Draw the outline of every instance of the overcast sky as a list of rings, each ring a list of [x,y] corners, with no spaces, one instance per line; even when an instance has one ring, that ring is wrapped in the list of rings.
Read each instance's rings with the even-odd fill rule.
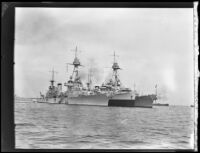
[[[83,66],[85,67],[80,68],[81,74],[85,83],[88,69],[91,65],[95,71],[93,82],[96,84],[101,84],[112,70],[104,67],[112,67],[113,58],[112,55],[114,50],[118,56],[117,61],[122,70],[119,73],[123,85],[133,88],[133,84],[136,83],[136,88],[140,93],[149,94],[155,91],[155,84],[158,84],[158,91],[170,104],[185,105],[189,105],[193,103],[193,96],[194,92],[193,81],[193,22],[193,8],[176,9],[172,8],[168,9],[150,8],[16,8],[15,45],[15,92],[18,96],[31,97],[38,97],[40,91],[44,93],[47,91],[51,77],[51,73],[49,71],[53,68],[58,72],[55,77],[57,83],[63,83],[67,81],[73,67],[69,67],[68,74],[66,70],[66,63],[73,63],[74,53],[72,50],[77,46],[82,51],[77,53]]]

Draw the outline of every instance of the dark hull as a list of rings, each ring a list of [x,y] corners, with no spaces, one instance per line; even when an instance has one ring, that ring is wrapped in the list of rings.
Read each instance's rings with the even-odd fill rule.
[[[133,100],[123,99],[110,99],[108,103],[108,106],[112,107],[116,106],[114,107],[139,107],[152,108],[153,100],[151,96],[141,96],[139,97],[135,97],[137,98]]]
[[[157,103],[153,104],[153,106],[169,106],[169,104],[164,104]]]

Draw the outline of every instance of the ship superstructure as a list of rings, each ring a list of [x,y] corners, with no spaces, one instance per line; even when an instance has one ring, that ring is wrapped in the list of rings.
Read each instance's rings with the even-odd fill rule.
[[[50,85],[48,91],[46,93],[46,95],[45,95],[40,92],[40,97],[41,97],[38,101],[38,102],[45,103],[66,103],[66,101],[64,101],[64,95],[62,91],[62,83],[58,83],[56,88],[55,84],[54,86],[55,81],[54,76],[55,78],[55,73],[57,73],[56,70],[55,72],[53,68],[52,71],[49,71],[52,73],[52,77],[50,81]]]
[[[133,98],[133,94],[134,94],[130,88],[124,87],[123,87],[120,79],[119,78],[118,70],[122,69],[119,66],[118,62],[116,60],[116,55],[114,51],[114,60],[112,66],[112,76],[107,82],[103,83],[100,87],[101,92],[109,92],[113,95],[109,97],[112,98],[120,98],[120,97],[124,99],[124,98],[128,98],[129,99]],[[128,93],[129,96],[127,96]],[[126,97],[125,95],[126,94]]]
[[[52,77],[50,81],[50,84],[49,89],[46,94],[46,98],[56,98],[58,95],[58,86],[57,89],[54,85],[55,80],[54,79],[55,73],[57,73],[56,70],[55,72],[53,68],[52,71],[49,72],[52,72]],[[58,85],[60,85],[59,83]]]
[[[69,81],[68,79],[67,83],[63,84],[67,87],[67,92],[66,90],[65,95],[70,96],[75,96],[81,94],[83,89],[84,89],[82,81],[80,76],[79,75],[79,67],[82,66],[79,59],[77,55],[78,50],[77,45],[74,51],[75,51],[75,57],[73,63],[68,63],[66,64],[71,65],[73,66],[73,70],[71,75],[70,76]]]
[[[148,96],[138,96],[135,90],[133,91],[129,88],[123,86],[120,79],[119,78],[118,70],[120,70],[119,64],[116,60],[116,55],[114,51],[114,60],[112,66],[112,77],[107,81],[106,81],[100,86],[97,85],[92,88],[91,83],[91,71],[89,71],[88,76],[87,87],[85,88],[81,82],[81,79],[78,72],[79,72],[78,67],[81,65],[79,60],[77,56],[77,48],[76,46],[74,62],[70,65],[74,66],[72,75],[70,76],[70,80],[65,84],[67,87],[66,96],[67,94],[67,100],[68,104],[87,105],[96,105],[111,106],[116,104],[117,102],[120,106],[121,104],[125,106],[128,100],[129,106],[140,107],[152,107],[152,105],[153,101],[152,96],[146,95]],[[74,72],[75,74],[73,78],[73,76]],[[120,104],[118,103],[120,100]]]

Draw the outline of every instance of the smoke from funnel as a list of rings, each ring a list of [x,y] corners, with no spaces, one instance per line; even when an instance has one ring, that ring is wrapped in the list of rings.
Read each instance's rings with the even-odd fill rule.
[[[89,72],[86,73],[89,73],[90,71],[91,75],[91,79],[94,84],[101,84],[103,80],[103,71],[101,67],[96,63],[95,59],[92,58],[88,59],[88,65],[87,63]]]
[[[158,99],[167,100],[168,100],[168,93],[169,95],[167,87],[164,86],[160,86],[158,89]]]
[[[104,82],[108,82],[112,77],[113,73],[112,74],[111,68],[107,73],[106,71],[105,78]]]
[[[82,80],[88,79],[87,78],[87,73],[85,71],[81,70],[80,72],[79,70],[79,75],[81,79]]]

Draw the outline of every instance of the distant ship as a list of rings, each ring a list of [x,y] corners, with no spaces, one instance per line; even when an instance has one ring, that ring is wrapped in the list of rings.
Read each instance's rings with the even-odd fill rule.
[[[48,91],[45,96],[41,94],[41,100],[38,101],[40,102],[57,103],[61,103],[77,105],[92,105],[109,106],[132,107],[146,107],[151,108],[153,104],[153,101],[157,99],[157,96],[154,94],[146,95],[142,95],[140,96],[136,91],[136,90],[133,91],[129,88],[122,86],[121,82],[118,75],[118,70],[121,69],[116,61],[114,52],[114,61],[112,67],[113,74],[111,78],[107,81],[103,83],[99,86],[97,85],[93,87],[91,85],[91,77],[88,77],[88,82],[86,87],[85,88],[83,84],[80,76],[79,75],[79,66],[82,66],[79,59],[78,60],[77,53],[78,50],[76,46],[75,53],[75,57],[73,63],[68,63],[68,64],[73,66],[73,71],[67,83],[63,83],[67,88],[66,92],[62,92],[62,85],[63,84],[59,83],[56,88],[54,85],[54,71],[52,71],[52,77],[51,84]]]
[[[169,106],[169,104],[165,103],[153,103],[153,106]]]
[[[54,69],[50,72],[52,72],[52,79],[50,81],[50,85],[48,91],[46,93],[46,95],[45,95],[40,92],[40,98],[35,99],[33,100],[34,102],[43,103],[51,103],[56,104],[67,103],[66,99],[65,101],[65,96],[67,96],[63,94],[62,89],[62,83],[58,83],[57,86],[57,88],[54,84],[55,80],[54,79],[55,72]]]

